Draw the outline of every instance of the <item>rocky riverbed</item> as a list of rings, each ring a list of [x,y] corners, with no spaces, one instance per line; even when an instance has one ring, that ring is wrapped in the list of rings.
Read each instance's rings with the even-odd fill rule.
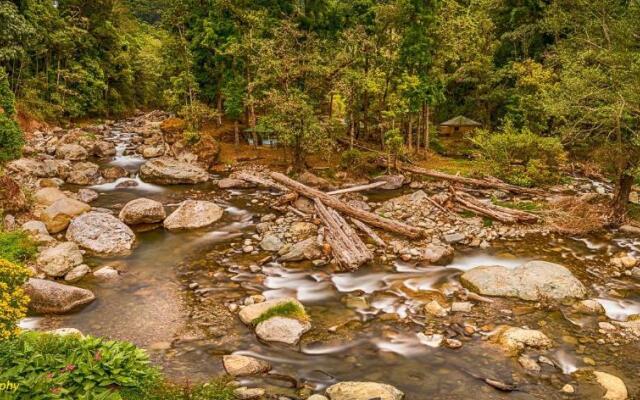
[[[322,239],[323,230],[307,200],[299,198],[292,209],[274,208],[282,193],[238,181],[234,175],[210,173],[209,154],[194,153],[169,131],[160,130],[165,114],[154,113],[127,120],[73,130],[33,134],[26,157],[9,165],[10,176],[33,194],[33,204],[8,222],[29,231],[41,246],[29,290],[37,301],[22,326],[33,329],[75,328],[86,334],[133,341],[144,348],[175,379],[203,380],[226,372],[234,376],[240,398],[336,400],[407,399],[630,399],[640,396],[640,266],[640,236],[616,231],[586,237],[555,234],[543,224],[510,226],[467,215],[452,216],[428,200],[446,188],[441,182],[410,181],[404,177],[389,179],[388,188],[341,196],[349,204],[426,229],[426,239],[413,241],[381,232],[386,248],[367,243],[375,255],[374,261],[353,272],[339,271]],[[331,191],[330,183],[309,175],[304,182]],[[597,193],[604,186],[578,184],[576,191]],[[495,193],[489,196],[511,200],[506,193]]]

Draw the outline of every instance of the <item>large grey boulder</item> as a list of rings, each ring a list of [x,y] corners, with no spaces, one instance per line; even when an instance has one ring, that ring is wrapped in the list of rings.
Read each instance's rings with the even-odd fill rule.
[[[390,385],[376,382],[340,382],[340,383],[333,385],[327,389],[326,394],[329,396],[330,400],[370,400],[374,399],[383,400],[400,400],[404,398],[404,393]]]
[[[469,289],[483,295],[506,297],[513,297],[533,301],[545,299],[560,300],[567,298],[583,298],[587,292],[583,284],[566,268],[561,265],[542,261],[531,261],[513,269],[500,266],[483,266],[474,268],[464,273],[460,279],[462,284]]]
[[[162,203],[146,198],[138,198],[127,203],[121,210],[118,217],[125,223],[129,225],[148,223],[155,223],[160,222],[166,218],[166,213]]]
[[[405,182],[405,177],[401,175],[383,175],[376,178],[375,181],[380,181],[387,182],[383,185],[378,189],[389,190],[393,190],[401,188]]]
[[[209,174],[203,169],[197,166],[171,158],[165,157],[162,157],[150,160],[141,166],[140,171],[140,175],[143,180],[154,183],[163,184],[193,184],[202,182],[206,182],[209,178]]]
[[[72,242],[63,242],[42,251],[39,255],[36,262],[39,270],[51,277],[61,277],[78,265],[82,264],[83,260],[82,254],[77,244]]]
[[[69,312],[80,306],[91,302],[95,300],[95,296],[91,291],[84,289],[47,280],[31,278],[24,286],[25,292],[30,297],[29,309],[34,312],[47,314],[52,313],[56,314]]]
[[[101,181],[101,177],[98,165],[90,162],[79,162],[74,165],[71,170],[66,180],[69,183],[79,185],[85,185],[96,184]]]
[[[268,342],[277,342],[294,345],[299,341],[303,334],[311,329],[311,325],[309,322],[287,317],[276,316],[259,323],[256,327],[255,331],[257,336],[261,339]]]
[[[231,355],[223,355],[223,365],[227,373],[232,376],[247,376],[261,374],[267,372],[271,369],[271,365],[265,361],[251,357],[233,354]]]
[[[117,218],[107,213],[95,212],[89,212],[73,219],[69,225],[66,234],[66,239],[75,242],[82,247],[99,256],[107,256],[126,255],[131,251],[135,243],[135,235],[131,229]]]
[[[73,161],[79,161],[86,160],[88,156],[87,150],[83,147],[77,144],[63,144],[58,146],[55,153],[57,158]]]
[[[224,210],[214,203],[206,201],[194,200],[186,200],[180,204],[180,206],[164,220],[164,227],[169,230],[192,229],[205,227],[210,225],[222,218]]]

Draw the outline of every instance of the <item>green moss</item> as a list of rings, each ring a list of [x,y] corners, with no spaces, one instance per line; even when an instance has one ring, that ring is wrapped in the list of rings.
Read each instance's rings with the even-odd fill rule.
[[[303,321],[308,321],[309,317],[303,308],[299,305],[295,303],[291,302],[287,302],[282,304],[277,305],[271,308],[252,321],[252,324],[255,326],[262,322],[274,317],[284,317],[297,319]]]
[[[37,246],[35,242],[31,240],[27,233],[23,231],[9,231],[11,232],[0,231],[0,258],[19,264],[27,262],[34,258],[37,252]]]
[[[498,206],[524,211],[530,212],[534,212],[542,210],[542,205],[538,203],[530,201],[501,201],[494,197],[492,199],[492,203]]]

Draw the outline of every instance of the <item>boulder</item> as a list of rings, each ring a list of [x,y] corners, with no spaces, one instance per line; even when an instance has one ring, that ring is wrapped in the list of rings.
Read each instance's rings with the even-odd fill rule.
[[[71,219],[91,210],[91,208],[88,204],[66,197],[57,200],[41,212],[41,218],[45,224],[49,233],[57,233],[62,231],[67,228]]]
[[[234,399],[241,400],[254,400],[263,399],[266,392],[266,390],[262,388],[249,388],[242,386],[243,387],[238,387],[233,390]]]
[[[193,184],[202,182],[206,182],[209,178],[209,174],[203,169],[197,166],[166,157],[162,157],[150,160],[141,166],[140,171],[140,175],[143,180],[154,183],[163,184]]]
[[[143,157],[146,158],[152,158],[159,157],[163,155],[164,155],[164,147],[162,146],[143,146],[143,148],[141,152]]]
[[[72,167],[71,161],[67,160],[51,159],[44,159],[43,164],[44,168],[48,177],[58,177],[66,179],[69,175],[71,171]]]
[[[370,400],[374,399],[383,400],[400,400],[404,398],[404,393],[390,385],[376,382],[341,382],[331,386],[326,391],[327,396],[328,394],[330,400]]]
[[[294,201],[293,206],[302,212],[313,215],[316,211],[314,202],[308,198],[303,196],[300,196]]]
[[[298,176],[298,181],[308,186],[316,187],[324,190],[333,189],[333,186],[325,179],[317,176],[310,172],[306,171]]]
[[[509,269],[502,266],[483,266],[474,268],[464,273],[460,279],[462,284],[469,289],[483,295],[506,297],[513,297],[533,301],[545,299],[561,300],[567,298],[583,298],[586,294],[586,289],[580,281],[572,275],[570,271],[561,265],[542,261],[531,261],[513,269]]]
[[[74,283],[80,280],[85,276],[91,272],[91,270],[89,266],[85,264],[82,264],[77,266],[72,269],[65,275],[64,280],[70,283]]]
[[[242,322],[248,325],[261,316],[266,312],[271,309],[277,306],[288,303],[294,303],[302,309],[304,309],[303,305],[295,298],[286,297],[288,298],[282,298],[269,300],[259,303],[249,305],[241,309],[239,316]]]
[[[89,303],[95,300],[95,296],[91,291],[84,289],[47,280],[31,278],[24,286],[26,295],[30,298],[29,308],[32,312],[47,314],[51,313],[55,314],[66,313],[72,311],[78,307]]]
[[[247,376],[260,374],[268,372],[271,368],[271,365],[265,361],[251,357],[240,355],[223,355],[223,365],[227,373],[232,376]]]
[[[74,165],[66,180],[69,183],[79,185],[86,185],[95,184],[99,182],[101,177],[99,172],[99,168],[96,164],[89,162],[79,162]]]
[[[603,397],[604,400],[625,400],[628,398],[628,394],[626,386],[624,382],[618,377],[605,372],[597,371],[592,372],[596,378],[596,380],[606,391]]]
[[[61,277],[67,274],[70,270],[83,263],[83,256],[77,244],[72,242],[63,242],[42,251],[39,255],[36,262],[39,270],[51,277]]]
[[[46,187],[41,189],[40,189],[35,192],[33,197],[36,204],[42,205],[44,206],[48,206],[52,204],[56,201],[60,199],[69,197],[56,187]]]
[[[383,175],[376,178],[375,181],[382,181],[386,182],[385,185],[380,186],[379,189],[388,190],[393,190],[401,188],[405,182],[405,177],[401,175]]]
[[[498,334],[497,339],[499,344],[507,351],[516,355],[528,347],[539,349],[547,349],[552,347],[553,343],[545,334],[538,330],[526,329],[515,327],[504,327]]]
[[[262,239],[259,245],[262,249],[266,251],[277,252],[282,248],[284,244],[280,238],[276,235],[272,234],[268,234]]]
[[[432,265],[446,265],[452,262],[454,255],[454,250],[451,246],[445,245],[439,245],[431,244],[426,247],[419,250],[419,259]]]
[[[93,272],[94,277],[105,280],[109,280],[114,279],[119,277],[119,273],[117,270],[110,266],[105,266]]]
[[[186,200],[180,204],[180,206],[164,220],[164,227],[169,230],[190,229],[202,228],[210,225],[222,218],[224,210],[214,203],[206,201],[194,200]]]
[[[35,220],[31,220],[26,222],[21,226],[22,230],[30,234],[35,235],[48,235],[47,227],[46,226],[43,222]]]
[[[604,314],[605,310],[603,306],[595,299],[585,299],[573,304],[572,308],[577,312],[582,314],[593,315]]]
[[[113,156],[116,154],[116,151],[114,143],[107,141],[101,140],[97,140],[93,146],[92,153],[96,156],[102,158]]]
[[[12,178],[6,175],[2,175],[0,178],[0,210],[7,212],[16,212],[26,210],[29,206],[27,199],[20,185]]]
[[[83,147],[77,144],[62,144],[56,148],[55,154],[57,158],[62,159],[73,161],[79,161],[86,160],[88,156],[87,150]]]
[[[311,324],[305,321],[284,317],[276,316],[259,323],[256,327],[255,331],[257,336],[261,339],[268,342],[277,342],[294,345],[299,341],[302,335],[311,329]]]
[[[135,235],[128,226],[115,217],[109,214],[97,212],[88,212],[72,220],[66,233],[66,239],[75,242],[80,246],[99,256],[107,256],[126,255],[131,251],[135,243]]]
[[[100,170],[100,174],[101,174],[103,178],[109,181],[114,181],[120,178],[128,176],[127,170],[122,167],[118,166],[109,166]]]
[[[313,260],[322,257],[322,251],[318,245],[315,237],[310,237],[291,246],[286,246],[281,249],[279,253],[280,254],[279,261],[284,262],[291,261]]]
[[[93,202],[95,200],[99,197],[99,195],[96,191],[89,189],[80,189],[77,193],[77,195],[80,201],[87,203]]]
[[[138,198],[127,203],[121,210],[119,214],[120,220],[129,225],[148,223],[155,223],[163,221],[166,217],[166,213],[162,203],[146,198]]]
[[[31,176],[43,178],[50,177],[49,173],[47,171],[43,162],[34,159],[26,158],[22,158],[9,162],[6,166],[8,170],[16,173],[20,173]]]

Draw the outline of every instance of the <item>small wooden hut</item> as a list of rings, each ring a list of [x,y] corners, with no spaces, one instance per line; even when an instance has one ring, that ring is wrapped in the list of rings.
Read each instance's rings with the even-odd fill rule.
[[[447,136],[461,136],[468,132],[470,132],[482,126],[480,123],[464,116],[460,115],[444,122],[439,125],[439,134]]]

